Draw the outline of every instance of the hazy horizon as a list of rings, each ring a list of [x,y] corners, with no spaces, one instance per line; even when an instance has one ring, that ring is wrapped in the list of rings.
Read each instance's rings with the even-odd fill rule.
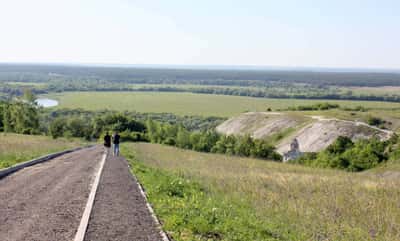
[[[400,67],[398,59],[400,55],[400,34],[397,30],[400,17],[397,12],[400,8],[400,3],[393,0],[374,1],[370,0],[362,1],[355,0],[319,1],[304,0],[300,3],[294,0],[272,1],[251,0],[246,2],[221,0],[217,2],[207,0],[200,2],[163,1],[121,0],[112,1],[106,0],[63,0],[59,1],[43,0],[34,1],[22,0],[5,0],[0,11],[0,25],[4,37],[0,39],[0,62],[11,63],[103,65],[181,66],[208,67],[212,66],[241,68],[328,69],[344,69],[398,71]]]
[[[337,67],[323,67],[301,66],[296,67],[284,66],[279,66],[235,65],[190,65],[168,64],[132,64],[110,63],[94,63],[64,62],[1,62],[0,60],[0,65],[19,65],[42,66],[54,66],[89,67],[122,68],[142,68],[165,69],[184,69],[207,70],[238,70],[271,71],[293,71],[316,72],[338,72],[371,73],[375,72],[384,73],[400,73],[400,69],[390,68],[369,68],[345,67],[341,68]]]

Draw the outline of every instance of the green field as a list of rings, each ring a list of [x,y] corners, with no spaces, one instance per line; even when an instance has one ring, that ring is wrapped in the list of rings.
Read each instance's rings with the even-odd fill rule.
[[[5,133],[0,133],[0,169],[8,167],[16,164],[20,162],[26,161],[40,156],[84,145],[84,142],[77,140],[57,139],[55,140],[49,137],[43,136],[21,135],[17,134]]]
[[[400,87],[398,86],[385,86],[381,87],[351,87],[343,88],[343,91],[346,91],[351,90],[353,93],[358,94],[364,94],[383,95],[399,95],[400,93]]]
[[[269,108],[275,109],[284,109],[291,106],[306,105],[310,105],[315,103],[326,102],[327,100],[274,99],[218,95],[185,93],[167,92],[66,92],[59,94],[50,94],[45,96],[59,100],[60,104],[57,108],[81,108],[89,110],[99,110],[106,109],[122,111],[126,110],[142,112],[146,112],[163,113],[167,112],[182,115],[194,115],[213,116],[230,117],[246,111],[265,111]],[[400,108],[400,103],[357,101],[334,101],[329,100],[330,103],[337,103],[342,106],[349,107],[363,106],[367,108],[383,109]]]
[[[400,174],[399,169],[393,169],[394,165],[376,170],[356,174],[339,171],[314,169],[301,166],[223,155],[199,153],[161,145],[138,143],[138,144],[123,144],[123,153],[130,161],[134,172],[145,187],[157,214],[161,218],[164,228],[176,241],[189,240],[252,240],[400,240],[400,214],[398,205],[400,201],[399,178]]]
[[[15,82],[5,82],[5,84],[18,86],[27,87],[45,87],[47,84],[44,82],[17,82],[13,81]]]

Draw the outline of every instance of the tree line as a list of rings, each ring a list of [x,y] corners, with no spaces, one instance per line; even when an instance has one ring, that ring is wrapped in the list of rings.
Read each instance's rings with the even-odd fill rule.
[[[149,119],[146,123],[147,130],[146,134],[149,141],[153,143],[157,143],[169,145],[201,152],[208,152],[241,156],[250,157],[280,161],[283,158],[275,151],[275,147],[265,140],[254,139],[248,135],[244,136],[222,135],[212,130],[191,132],[180,125],[163,124]]]
[[[264,140],[256,140],[248,136],[228,136],[217,133],[214,130],[190,131],[181,124],[172,124],[159,122],[149,119],[144,123],[127,117],[120,113],[115,114],[109,114],[102,117],[96,117],[91,123],[82,119],[76,118],[67,119],[62,117],[55,118],[50,124],[49,133],[53,138],[64,137],[83,137],[87,139],[94,138],[101,138],[103,134],[107,132],[118,131],[123,141],[138,141],[156,143],[169,145],[201,152],[208,152],[266,159],[279,161],[283,158],[275,151],[275,147]]]
[[[8,64],[0,64],[0,81],[48,82],[54,80],[60,80],[66,82],[73,80],[81,80],[98,81],[119,83],[162,84],[185,84],[218,85],[255,86],[264,86],[265,82],[288,83],[303,83],[317,86],[400,86],[400,72],[364,72],[355,70],[351,71],[311,70],[275,70],[258,68],[248,69],[231,68],[219,69],[208,68],[200,69],[178,68],[160,68],[126,67],[67,66],[59,65]]]

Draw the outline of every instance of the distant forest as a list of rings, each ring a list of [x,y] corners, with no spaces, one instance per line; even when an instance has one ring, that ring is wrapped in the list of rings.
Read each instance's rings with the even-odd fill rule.
[[[191,84],[208,85],[263,86],[268,85],[272,82],[289,83],[299,83],[310,84],[316,86],[369,86],[373,87],[378,86],[400,86],[400,73],[366,72],[328,72],[306,71],[286,71],[264,70],[224,70],[178,69],[111,67],[61,66],[63,65],[26,65],[0,64],[0,82],[11,81],[36,82],[48,82],[54,80],[91,80],[118,83],[165,84]]]
[[[35,94],[43,94],[51,92],[78,91],[151,91],[174,92],[184,92],[244,96],[267,98],[327,99],[362,100],[400,102],[400,94],[392,93],[361,93],[353,92],[349,87],[355,86],[368,87],[393,86],[400,86],[400,73],[368,72],[329,72],[295,71],[251,70],[228,70],[174,69],[119,67],[98,67],[59,65],[30,65],[0,64],[0,99],[9,99],[13,96],[20,96],[26,88],[32,89]]]

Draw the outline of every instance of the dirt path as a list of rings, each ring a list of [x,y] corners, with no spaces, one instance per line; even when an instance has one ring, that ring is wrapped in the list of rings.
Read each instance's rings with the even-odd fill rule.
[[[79,224],[90,190],[91,183],[103,153],[102,148],[98,147],[94,147],[67,154],[44,163],[23,169],[0,180],[0,240],[5,241],[20,241],[25,240],[52,241],[73,240],[74,236]]]
[[[86,231],[85,241],[107,241],[111,240],[126,241],[130,241],[134,240],[141,241],[157,241],[162,239],[158,229],[146,205],[146,201],[141,194],[135,180],[129,172],[128,163],[121,157],[117,157],[109,156],[105,164],[98,188],[94,205],[91,215],[87,232]]]
[[[335,118],[326,118],[322,116],[309,116],[313,119],[315,119],[319,121],[340,121],[342,122],[355,124],[357,126],[365,126],[381,132],[383,132],[390,136],[394,134],[394,132],[390,130],[381,129],[381,128],[374,126],[368,124],[360,121],[355,121],[343,120]]]

